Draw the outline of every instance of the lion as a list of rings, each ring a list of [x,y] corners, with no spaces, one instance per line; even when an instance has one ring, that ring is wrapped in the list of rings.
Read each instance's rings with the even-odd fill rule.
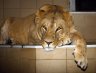
[[[68,11],[67,11],[62,7],[58,5],[54,5],[46,4],[36,11],[36,13],[33,13],[33,14],[23,18],[17,18],[13,17],[6,19],[4,23],[1,28],[1,31],[0,38],[1,36],[0,40],[1,39],[0,43],[3,44],[24,44],[22,45],[27,44],[38,44],[42,45],[42,46],[46,51],[50,51],[55,49],[58,46],[63,46],[67,44],[73,43],[75,44],[75,48],[73,53],[75,60],[77,64],[77,66],[79,66],[82,70],[86,70],[88,65],[86,48],[86,42],[84,38],[81,34],[81,33],[76,30],[73,22],[72,17]]]

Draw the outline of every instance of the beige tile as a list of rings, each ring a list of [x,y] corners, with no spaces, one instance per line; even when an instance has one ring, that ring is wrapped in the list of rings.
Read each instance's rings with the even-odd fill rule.
[[[48,52],[43,49],[36,49],[36,59],[66,59],[66,49],[64,49],[56,48],[55,50],[51,51]]]
[[[4,9],[4,15],[5,19],[7,17],[20,17],[20,9]]]
[[[4,8],[20,8],[20,0],[4,0]]]
[[[95,57],[96,53],[96,47],[95,49],[93,48],[87,48],[87,58],[90,59],[96,59],[96,55]],[[72,52],[75,50],[73,49],[67,49],[67,59],[74,59],[74,55],[73,57]]]
[[[91,48],[87,49],[88,54],[87,52],[88,59],[96,59],[96,48]]]
[[[0,21],[3,17],[3,9],[0,9]]]
[[[67,59],[74,59],[74,55],[73,57],[72,53],[74,50],[74,48],[67,48]]]
[[[3,19],[4,18],[0,18],[0,27],[2,25]]]
[[[36,59],[35,61],[36,57],[36,50],[31,48],[32,49],[26,48],[27,49],[22,48],[24,49],[16,48],[0,48],[0,73],[2,72],[7,73],[5,72],[10,73],[35,73],[36,69]]]
[[[53,3],[57,5],[63,6],[66,10],[69,10],[69,0],[53,0]]]
[[[19,66],[21,67],[19,68],[21,72],[22,73],[36,73],[36,60],[32,60],[22,59]]]
[[[0,17],[3,17],[3,9],[0,9]]]
[[[95,35],[96,31],[96,27],[95,29],[96,25],[96,19],[95,21],[96,17],[96,13],[73,13],[72,15],[74,22],[75,27],[76,25],[76,29],[82,33],[86,39],[86,40],[90,42],[91,40],[91,42],[95,42],[96,40],[96,33]],[[90,34],[89,35],[89,33],[90,33]]]
[[[36,71],[34,70],[34,66],[35,62],[34,65],[32,61],[32,63],[30,62],[34,54],[33,55],[34,51],[32,52],[33,49],[20,49],[16,48],[18,49],[14,48],[15,49],[11,48],[12,49],[8,48],[3,49],[5,48],[1,49],[0,50],[0,61],[5,62],[1,64],[5,64],[3,68],[4,70],[4,67],[7,72],[8,72],[12,71],[10,72],[16,72],[20,73],[18,72],[25,73],[35,73],[33,71]],[[67,65],[62,64],[63,62],[66,63],[63,61],[59,61],[58,63],[58,59],[57,61],[53,61],[52,63],[53,65],[56,64],[58,64],[54,66],[58,66],[59,64],[59,68],[57,67],[55,67],[56,71],[57,69],[59,70],[55,72],[60,73],[65,73],[62,71],[66,71],[62,69],[63,70],[59,69],[60,67],[65,69],[66,68],[62,67],[62,65],[65,66]],[[9,68],[6,68],[9,70],[6,70],[5,66]],[[51,62],[46,61],[49,63]],[[12,65],[12,66],[9,65],[13,64]],[[7,64],[6,62],[7,60]],[[15,66],[15,70],[14,68]],[[32,67],[32,70],[31,69]],[[10,70],[11,69],[13,70]]]
[[[36,73],[66,73],[66,61],[64,60],[36,60]]]
[[[24,48],[26,49],[21,49],[20,54],[21,58],[30,59],[36,59],[36,49],[34,48]]]
[[[24,17],[32,14],[36,12],[36,10],[32,9],[21,9],[21,17]]]
[[[43,6],[45,4],[52,4],[52,0],[37,0],[37,8],[39,8]]]
[[[3,48],[1,49],[0,47],[0,58],[13,59],[19,59],[17,58],[24,59],[36,59],[36,49],[32,49],[31,47],[31,49],[27,48],[29,49],[25,48],[27,49],[14,48]]]
[[[35,73],[36,67],[36,61],[34,60],[23,59],[19,58],[17,59],[13,58],[15,59],[11,58],[11,59],[3,57],[5,58],[1,59],[0,60],[0,73]]]
[[[21,2],[20,6],[21,4],[21,8],[31,8],[36,9],[36,0],[21,0],[20,4]]]
[[[0,8],[3,8],[3,0],[0,0]]]
[[[96,60],[89,60],[88,65],[88,67],[86,71],[83,71],[79,68],[77,66],[74,61],[75,60],[67,60],[67,73],[96,73]]]

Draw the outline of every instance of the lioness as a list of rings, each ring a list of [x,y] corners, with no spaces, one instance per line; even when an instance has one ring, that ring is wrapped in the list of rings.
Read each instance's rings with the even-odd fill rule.
[[[86,44],[85,40],[84,40],[82,35],[76,30],[73,24],[73,21],[71,16],[69,12],[64,10],[64,8],[60,6],[56,5],[52,5],[48,4],[43,6],[38,10],[37,9],[36,13],[33,14],[24,18],[17,18],[11,17],[13,18],[8,18],[3,25],[1,29],[1,44],[6,44],[10,39],[13,45],[14,44],[41,44],[46,51],[54,50],[56,47],[57,46],[69,44],[69,43],[74,42],[74,43],[76,46],[74,52],[74,56],[77,63],[77,64],[81,69],[86,70],[87,66],[87,62],[86,49]]]

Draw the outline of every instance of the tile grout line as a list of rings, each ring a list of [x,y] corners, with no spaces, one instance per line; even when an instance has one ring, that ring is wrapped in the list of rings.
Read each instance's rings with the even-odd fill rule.
[[[36,11],[37,9],[37,0],[36,1]]]
[[[4,18],[4,0],[3,1],[3,20]]]
[[[22,16],[21,11],[22,7],[21,9],[21,0],[19,0],[19,5],[20,3],[18,10],[19,8],[19,12],[20,18]],[[14,7],[14,9],[15,9],[15,8]]]
[[[35,73],[37,73],[36,70],[37,66],[36,68],[37,59],[36,56],[37,52],[36,54],[36,48],[35,51]],[[38,0],[36,0],[36,1],[37,1]]]
[[[52,0],[52,4],[54,4],[54,0]]]
[[[66,73],[67,73],[67,47],[66,49]]]
[[[37,51],[35,56],[36,58],[35,63],[36,61],[35,66],[35,73],[37,73],[37,55],[36,57],[37,53]],[[36,11],[37,9],[37,0],[36,1]],[[38,50],[36,49],[35,49],[36,51]]]

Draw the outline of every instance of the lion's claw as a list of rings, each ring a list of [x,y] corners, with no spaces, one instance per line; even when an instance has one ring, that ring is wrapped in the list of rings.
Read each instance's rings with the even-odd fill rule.
[[[88,65],[86,61],[77,61],[77,66],[81,68],[82,70],[86,70]]]
[[[75,62],[80,69],[81,67],[81,70],[85,71],[87,69],[88,65],[89,64],[83,61],[82,62],[80,61],[75,60]]]

